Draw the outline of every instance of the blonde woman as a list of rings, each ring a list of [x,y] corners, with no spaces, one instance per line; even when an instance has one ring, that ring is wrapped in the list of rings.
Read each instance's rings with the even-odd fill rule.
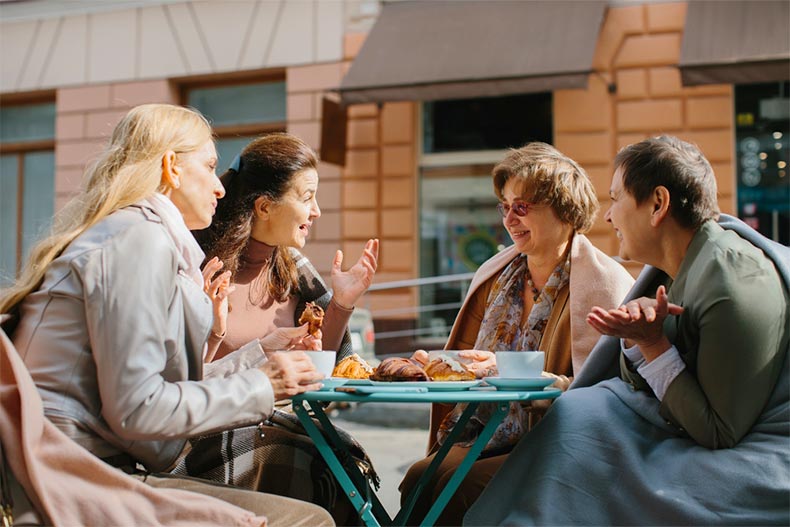
[[[208,227],[224,190],[215,173],[217,156],[210,127],[198,112],[176,106],[155,104],[135,107],[117,125],[106,149],[87,173],[83,192],[56,218],[52,235],[38,244],[18,281],[0,297],[0,312],[15,315],[12,339],[41,395],[46,416],[69,437],[106,462],[133,473],[140,465],[149,473],[165,472],[183,456],[187,438],[212,432],[249,433],[273,411],[274,402],[317,387],[319,375],[303,352],[265,354],[269,351],[302,342],[307,328],[282,328],[215,363],[203,365],[207,339],[213,323],[212,302],[204,290],[204,277],[199,268],[204,256],[188,230]],[[294,500],[220,487],[147,475],[146,481],[155,485],[186,488],[211,493],[269,516],[270,524],[332,524],[330,516],[316,506]],[[220,280],[208,284],[216,305],[222,302],[224,283]]]

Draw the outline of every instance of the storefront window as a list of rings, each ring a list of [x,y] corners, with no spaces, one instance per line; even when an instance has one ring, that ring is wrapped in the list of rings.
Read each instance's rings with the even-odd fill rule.
[[[550,93],[535,94],[501,97],[427,102],[423,104],[423,152],[427,154],[446,152],[464,152],[484,150],[497,150],[520,146],[531,140],[551,141],[552,135],[552,123],[551,112],[552,98]]]
[[[767,237],[786,245],[790,244],[790,166],[790,82],[764,84],[742,85],[735,86],[736,126],[737,199],[739,217]]]
[[[505,155],[507,148],[518,147],[530,141],[552,142],[551,93],[520,96],[423,103],[423,152],[420,165],[420,277],[450,277],[475,272],[479,265],[512,242],[503,227],[491,181],[491,170]],[[468,282],[451,280],[420,287],[420,310],[417,339],[446,338],[468,286]]]
[[[54,157],[55,105],[51,102],[0,107],[0,287],[11,283],[32,246],[50,225],[54,209]]]
[[[227,169],[235,156],[253,139],[263,134],[278,131],[286,131],[286,85],[282,79],[262,82],[250,82],[242,84],[213,86],[191,86],[186,89],[186,104],[199,110],[209,119],[217,137],[217,150],[219,159],[218,170],[220,174]]]

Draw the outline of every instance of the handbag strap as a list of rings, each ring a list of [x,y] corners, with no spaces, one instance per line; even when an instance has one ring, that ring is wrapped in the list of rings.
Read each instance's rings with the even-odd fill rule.
[[[10,527],[14,525],[13,512],[13,499],[11,494],[10,481],[4,450],[0,441],[0,515],[2,515],[2,527]]]

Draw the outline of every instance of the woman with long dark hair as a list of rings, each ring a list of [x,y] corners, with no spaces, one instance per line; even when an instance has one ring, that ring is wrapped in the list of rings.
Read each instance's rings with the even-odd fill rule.
[[[216,314],[207,357],[215,360],[281,327],[296,326],[307,302],[313,302],[325,309],[322,337],[318,341],[306,339],[299,346],[335,350],[337,362],[353,353],[347,326],[355,304],[372,282],[377,264],[379,241],[374,239],[368,241],[360,258],[349,270],[342,271],[343,252],[337,251],[331,268],[331,292],[314,267],[300,251],[304,246],[314,222],[321,214],[317,199],[319,178],[317,156],[310,146],[297,137],[286,133],[275,133],[258,138],[247,145],[221,178],[226,194],[219,202],[212,226],[194,233],[206,255],[207,265],[216,270],[225,265],[219,276],[230,279],[229,296]],[[234,462],[235,470],[246,475],[231,482],[256,490],[310,501],[329,509],[338,524],[359,521],[350,503],[309,437],[299,431],[299,427],[288,413],[277,411],[263,434],[233,440],[232,451],[246,454]],[[219,443],[202,442],[204,450],[194,451],[176,469],[177,473],[205,477],[224,469],[216,463],[216,450],[227,447]]]
[[[208,259],[215,257],[224,264],[224,272],[230,274],[233,290],[228,299],[232,310],[225,327],[216,327],[210,339],[209,357],[220,358],[236,348],[278,327],[296,325],[306,302],[313,301],[326,310],[323,328],[323,349],[337,351],[337,362],[352,353],[347,327],[354,305],[371,284],[377,265],[379,241],[369,239],[359,260],[347,271],[342,271],[343,251],[337,251],[331,273],[331,293],[311,263],[299,250],[304,247],[313,223],[321,214],[317,200],[318,182],[318,160],[312,148],[296,136],[275,132],[252,141],[233,162],[231,168],[220,177],[227,194],[219,203],[212,226],[194,233]]]

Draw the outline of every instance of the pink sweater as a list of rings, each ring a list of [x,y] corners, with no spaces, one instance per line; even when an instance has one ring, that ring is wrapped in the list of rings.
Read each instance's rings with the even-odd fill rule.
[[[229,296],[230,310],[228,318],[226,335],[223,340],[212,335],[209,339],[209,355],[214,349],[218,349],[214,361],[252,341],[263,337],[279,327],[292,327],[296,325],[295,312],[299,299],[298,292],[292,293],[286,302],[282,303],[272,299],[266,291],[266,286],[260,277],[275,248],[264,243],[251,239],[241,259],[240,267],[235,279],[235,291]],[[353,310],[343,308],[332,299],[326,311],[323,328],[323,350],[338,350]]]

